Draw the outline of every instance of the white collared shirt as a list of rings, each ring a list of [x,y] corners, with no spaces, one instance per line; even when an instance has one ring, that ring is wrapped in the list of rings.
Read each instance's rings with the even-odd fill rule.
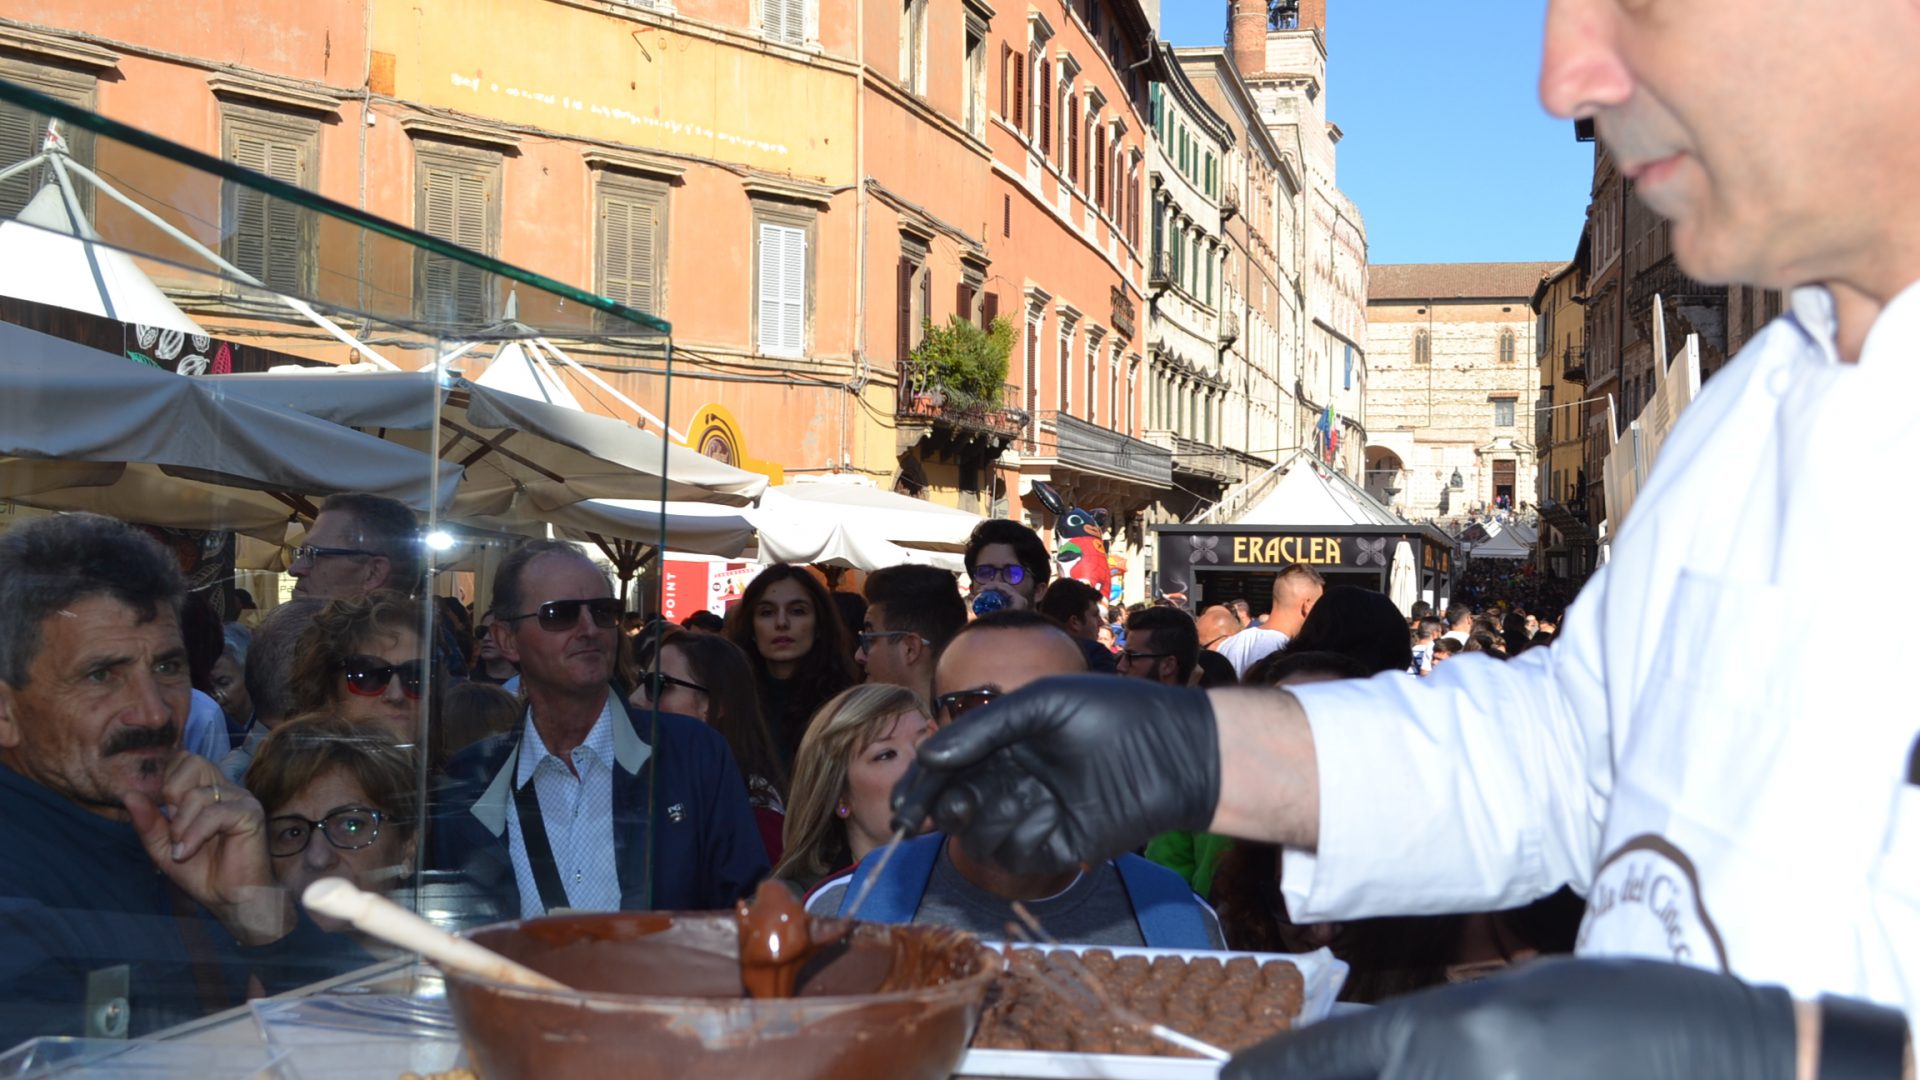
[[[600,715],[584,742],[570,753],[572,767],[548,750],[533,722],[531,705],[527,710],[512,782],[515,791],[532,781],[556,865],[571,908],[588,911],[616,911],[622,906],[613,828],[613,772],[615,761],[616,700],[610,692]],[[509,799],[506,820],[508,846],[520,895],[522,918],[532,918],[546,913],[528,857],[517,809]]]
[[[1301,921],[1514,907],[1569,882],[1590,901],[1578,944],[1583,953],[1657,956],[1785,986],[1803,998],[1826,991],[1876,1000],[1920,1018],[1920,789],[1905,780],[1919,722],[1904,634],[1874,632],[1872,614],[1912,611],[1920,595],[1907,546],[1920,527],[1920,507],[1895,478],[1920,449],[1920,286],[1912,286],[1882,312],[1856,365],[1837,358],[1832,299],[1822,288],[1797,290],[1790,308],[1711,381],[1674,430],[1614,543],[1612,562],[1586,586],[1553,644],[1506,662],[1475,655],[1454,658],[1425,680],[1392,675],[1294,689],[1309,715],[1320,774],[1319,854],[1288,850],[1281,877],[1289,911]]]

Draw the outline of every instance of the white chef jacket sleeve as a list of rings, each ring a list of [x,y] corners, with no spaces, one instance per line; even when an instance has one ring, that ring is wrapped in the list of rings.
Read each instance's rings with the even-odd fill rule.
[[[1445,662],[1424,680],[1394,671],[1369,679],[1293,687],[1308,716],[1317,756],[1320,796],[1318,850],[1283,852],[1281,884],[1291,918],[1304,922],[1365,917],[1498,910],[1528,903],[1568,883],[1583,895],[1592,873],[1612,784],[1601,662],[1604,570],[1569,611],[1561,638],[1508,662],[1470,653]]]

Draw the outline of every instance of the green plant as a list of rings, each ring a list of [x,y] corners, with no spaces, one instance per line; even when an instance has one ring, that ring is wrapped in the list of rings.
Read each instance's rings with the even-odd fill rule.
[[[954,405],[997,404],[1005,384],[1010,357],[1019,333],[1005,317],[997,317],[984,329],[955,314],[945,326],[925,325],[923,341],[909,357],[909,384],[915,393],[943,392]]]

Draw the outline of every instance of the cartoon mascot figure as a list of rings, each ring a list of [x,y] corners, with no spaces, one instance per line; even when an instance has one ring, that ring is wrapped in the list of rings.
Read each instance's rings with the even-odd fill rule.
[[[1105,537],[1108,525],[1108,511],[1069,507],[1050,486],[1037,481],[1032,488],[1040,501],[1056,518],[1054,532],[1056,544],[1055,558],[1060,570],[1059,576],[1087,582],[1106,596],[1110,585],[1110,570]]]

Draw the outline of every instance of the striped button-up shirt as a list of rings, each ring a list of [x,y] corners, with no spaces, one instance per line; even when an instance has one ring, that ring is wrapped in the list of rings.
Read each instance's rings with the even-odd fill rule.
[[[546,748],[528,710],[512,783],[517,791],[532,782],[560,879],[572,909],[609,912],[620,908],[621,894],[615,855],[612,806],[617,702],[610,693],[599,717],[583,743],[570,752],[571,766]],[[507,810],[507,840],[521,900],[521,916],[528,919],[547,913],[528,856],[517,809],[510,801]]]

